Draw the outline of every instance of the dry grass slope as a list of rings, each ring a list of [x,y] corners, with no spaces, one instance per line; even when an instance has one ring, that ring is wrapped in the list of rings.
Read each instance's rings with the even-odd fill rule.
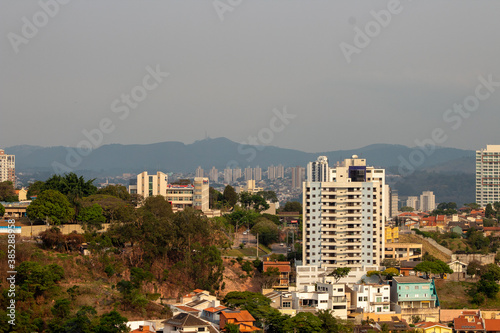
[[[400,236],[399,241],[403,243],[415,243],[422,244],[423,246],[423,253],[427,252],[432,255],[438,259],[448,263],[451,259],[451,257],[443,253],[436,248],[427,241],[415,235],[409,234],[400,234]]]

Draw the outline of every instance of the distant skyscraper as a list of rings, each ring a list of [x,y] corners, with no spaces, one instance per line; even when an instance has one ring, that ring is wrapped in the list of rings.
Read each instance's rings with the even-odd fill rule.
[[[476,203],[483,207],[484,207],[489,203],[500,202],[500,145],[487,145],[487,149],[476,150]]]
[[[268,179],[272,180],[275,179],[276,179],[276,167],[272,165],[268,167],[267,171]]]
[[[252,180],[253,178],[253,170],[249,165],[246,169],[245,167],[244,176],[246,181],[248,180]]]
[[[6,152],[2,149],[0,149],[0,182],[7,181],[9,181],[13,183],[14,187],[16,186],[15,163],[15,155],[9,155],[4,153]]]
[[[419,206],[419,210],[424,211],[422,212],[433,211],[436,207],[435,200],[435,196],[432,191],[424,191],[420,196]]]
[[[300,188],[302,187],[304,168],[299,166],[296,166],[298,167],[292,168],[292,188]]]
[[[275,173],[276,171],[276,178],[284,178],[285,174],[285,170],[283,165],[279,164],[281,165],[276,166]]]
[[[318,182],[327,181],[329,176],[328,174],[329,170],[328,159],[326,156],[319,156],[316,162],[309,162],[307,166],[307,181],[314,182]]]
[[[201,167],[200,165],[196,170],[196,177],[203,177],[204,175],[204,171]]]
[[[242,177],[242,172],[241,168],[237,168],[233,169],[233,182],[236,182],[238,179]]]
[[[224,171],[224,182],[228,184],[232,182],[233,180],[233,170],[229,168],[226,168]]]
[[[393,189],[391,189],[391,217],[395,217],[397,214],[399,210],[399,200],[398,191]]]
[[[406,205],[407,207],[411,207],[415,210],[419,210],[420,205],[419,204],[419,198],[416,196],[410,196],[407,198]]]
[[[214,167],[213,166],[209,173],[209,177],[210,181],[217,183],[218,181],[218,170]]]
[[[255,167],[253,171],[254,171],[253,174],[254,172],[254,177],[253,179],[257,182],[261,180],[262,180],[262,169],[258,166],[256,167]]]

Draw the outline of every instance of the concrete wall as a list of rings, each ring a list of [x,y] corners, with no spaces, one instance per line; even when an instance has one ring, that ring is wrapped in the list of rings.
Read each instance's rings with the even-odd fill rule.
[[[412,316],[416,315],[420,317],[422,321],[436,322],[440,320],[440,308],[438,307],[436,308],[405,308],[401,309],[401,315],[402,319],[405,319],[408,323],[412,323]]]
[[[453,254],[451,258],[452,262],[453,261],[457,260],[467,264],[475,260],[479,262],[484,265],[485,264],[495,263],[495,253],[491,253],[489,254]]]
[[[53,226],[39,225],[32,226],[21,225],[21,236],[27,237],[36,236],[42,232],[46,231],[46,230],[51,228]],[[78,233],[84,233],[82,226],[78,224],[67,224],[58,226],[63,234],[69,234],[75,231]],[[101,231],[105,231],[109,228],[110,224],[102,224],[103,228]]]

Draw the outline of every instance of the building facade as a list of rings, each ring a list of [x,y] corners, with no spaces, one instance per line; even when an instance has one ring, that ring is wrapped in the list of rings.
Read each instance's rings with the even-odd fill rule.
[[[328,177],[329,167],[328,162],[328,158],[325,156],[319,156],[315,162],[309,162],[307,166],[307,175],[306,180],[312,182],[318,182],[327,181]]]
[[[304,168],[299,166],[292,168],[292,188],[300,188],[302,185],[303,180],[303,176]]]
[[[358,268],[380,266],[384,257],[385,235],[384,228],[385,206],[385,170],[367,166],[365,159],[361,159],[354,155],[351,159],[347,159],[333,168],[329,168],[329,179],[325,182],[303,182],[303,211],[304,223],[303,242],[304,264],[330,268],[345,267]]]
[[[193,184],[184,185],[168,184],[168,175],[160,171],[155,175],[149,175],[146,171],[137,175],[136,179],[132,180],[129,186],[129,193],[133,194],[137,194],[141,196],[145,199],[150,196],[161,195],[165,197],[171,204],[174,211],[182,210],[187,207],[193,207],[204,212],[209,212],[209,179],[205,177],[195,177]]]
[[[422,212],[426,212],[435,210],[436,209],[435,196],[433,192],[431,191],[424,191],[420,196],[419,205],[420,203],[419,208]]]
[[[484,208],[488,203],[492,203],[500,201],[500,145],[487,145],[486,149],[476,151],[476,202]]]
[[[416,196],[409,196],[406,201],[406,206],[409,207],[413,208],[415,210],[419,210],[419,198]]]
[[[15,189],[16,184],[15,165],[15,155],[4,154],[6,152],[2,149],[0,149],[0,182],[7,181],[9,181],[13,183]]]

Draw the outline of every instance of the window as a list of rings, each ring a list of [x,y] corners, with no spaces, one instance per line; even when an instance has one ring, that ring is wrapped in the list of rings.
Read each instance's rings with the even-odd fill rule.
[[[291,302],[287,301],[288,302],[283,302],[283,303],[282,307],[285,308],[290,308],[291,306]]]
[[[358,301],[363,301],[363,297],[361,295],[359,298],[358,296]]]
[[[418,290],[419,288],[419,286],[415,286],[415,289]]]
[[[198,332],[205,332],[205,327],[199,327],[198,330]]]

